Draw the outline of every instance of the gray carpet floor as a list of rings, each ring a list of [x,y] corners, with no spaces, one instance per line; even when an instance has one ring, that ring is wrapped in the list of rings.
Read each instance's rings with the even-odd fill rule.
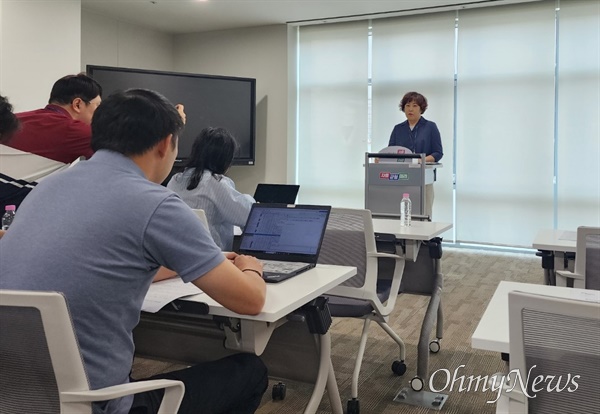
[[[471,349],[471,336],[499,282],[505,280],[542,284],[543,276],[540,259],[532,253],[511,253],[450,248],[445,248],[442,260],[442,271],[444,275],[443,307],[444,311],[444,334],[439,354],[430,354],[429,363],[430,374],[441,368],[453,372],[462,365],[459,374],[472,375],[490,375],[505,369],[507,364],[502,361],[499,354]],[[411,406],[392,401],[400,389],[408,385],[410,379],[416,375],[417,347],[422,320],[429,298],[424,296],[400,294],[390,320],[390,325],[403,339],[407,347],[406,354],[407,372],[402,376],[396,376],[391,370],[391,364],[397,357],[397,346],[377,324],[371,324],[366,350],[359,380],[359,394],[361,413],[397,413],[418,414],[436,412],[430,409]],[[332,358],[344,410],[350,394],[352,371],[362,329],[362,320],[348,319],[335,319],[331,328],[332,346]],[[456,386],[452,391],[447,389],[443,392],[449,396],[441,412],[446,413],[495,413],[495,405],[486,402],[495,398],[494,393],[481,391],[459,392]],[[302,413],[312,390],[311,384],[287,382],[287,397],[282,401],[272,401],[269,388],[257,413]],[[179,369],[182,365],[136,358],[133,369],[133,377],[145,377],[159,372]],[[325,394],[317,412],[322,413],[331,412],[328,398]],[[443,387],[446,378],[442,375],[437,375],[435,385],[438,389]]]

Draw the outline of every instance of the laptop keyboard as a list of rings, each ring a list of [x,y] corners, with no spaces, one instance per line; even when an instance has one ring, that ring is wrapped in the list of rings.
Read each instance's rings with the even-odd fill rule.
[[[277,274],[287,274],[295,272],[302,268],[306,267],[310,264],[302,262],[289,262],[279,261],[261,260],[263,267],[263,274],[267,276]]]

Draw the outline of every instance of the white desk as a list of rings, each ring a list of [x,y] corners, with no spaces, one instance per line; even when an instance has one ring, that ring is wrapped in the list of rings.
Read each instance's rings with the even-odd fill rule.
[[[237,314],[225,308],[220,304],[205,294],[193,295],[183,299],[187,301],[204,303],[209,306],[209,314],[215,316],[221,316],[238,318],[250,321],[268,322],[273,323],[285,317],[311,300],[317,297],[343,282],[356,274],[356,268],[352,267],[320,264],[306,272],[280,283],[268,283],[266,300],[262,312],[253,316]]]
[[[504,281],[501,281],[487,307],[476,329],[472,335],[471,342],[472,348],[498,352],[508,354],[510,350],[509,339],[509,318],[508,293],[512,291],[519,291],[529,293],[533,293],[563,298],[580,299],[585,295],[595,295],[600,298],[600,291],[596,291],[581,289],[524,283]]]
[[[441,297],[443,286],[443,276],[439,259],[433,259],[433,275],[412,274],[405,272],[403,276],[403,282],[408,278],[433,277],[430,300],[422,324],[418,348],[417,375],[411,381],[411,388],[415,390],[421,385],[427,384],[429,375],[428,364],[429,352],[431,348],[436,353],[439,349],[439,341],[442,337],[443,331],[443,315],[441,303]],[[394,234],[396,240],[404,242],[405,253],[397,249],[397,254],[413,262],[417,260],[419,249],[423,241],[431,240],[446,231],[452,228],[452,224],[448,223],[421,221],[412,221],[409,227],[400,226],[399,220],[391,219],[373,218],[374,232],[381,233],[389,233]],[[436,339],[430,342],[430,336],[434,321],[436,324]],[[417,403],[432,409],[429,398],[425,399],[415,398],[420,401],[424,400],[425,404]],[[429,393],[434,399],[438,394]],[[398,393],[407,394],[406,390],[402,390]],[[409,290],[404,293],[411,293]],[[417,385],[415,388],[415,380]]]
[[[555,286],[556,282],[555,270],[568,270],[573,271],[573,258],[576,251],[576,231],[542,229],[536,235],[535,239],[533,240],[532,247],[540,251],[536,254],[542,258],[542,266],[544,270],[544,283]],[[568,256],[572,256],[570,260]]]
[[[421,221],[412,221],[410,227],[404,227],[400,226],[400,221],[396,219],[373,218],[374,231],[378,233],[388,233],[395,234],[398,239],[409,240],[428,240],[439,235],[452,228],[452,224],[448,223]]]
[[[186,302],[207,304],[209,317],[166,309],[156,314],[142,314],[141,322],[134,332],[136,348],[140,355],[151,356],[190,363],[200,362],[210,357],[211,349],[200,342],[203,336],[216,338],[220,346],[232,351],[251,352],[262,356],[275,329],[285,324],[294,311],[356,274],[356,268],[347,266],[317,265],[315,268],[285,281],[275,284],[268,284],[265,306],[260,314],[252,316],[237,314],[225,308],[204,293],[182,299]],[[304,413],[315,413],[326,386],[334,413],[342,413],[342,407],[330,357],[330,336],[328,332],[323,335],[317,335],[319,342],[318,371],[312,396]],[[306,324],[288,324],[302,327],[291,335],[300,335],[308,332]],[[218,320],[219,326],[215,325],[210,318]]]
[[[567,252],[576,252],[576,231],[555,230],[543,229],[538,232],[532,244],[532,247],[539,250],[543,250]]]
[[[406,259],[414,261],[416,260],[421,241],[426,241],[438,236],[448,230],[452,228],[452,224],[448,223],[421,221],[412,221],[410,227],[401,227],[398,219],[373,218],[374,231],[377,233],[387,233],[394,234],[397,240],[404,240],[406,243],[406,250],[405,255]]]

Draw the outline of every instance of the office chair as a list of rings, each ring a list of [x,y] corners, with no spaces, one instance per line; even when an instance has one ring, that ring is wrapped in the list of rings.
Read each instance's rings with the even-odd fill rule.
[[[394,307],[401,281],[404,265],[403,259],[395,254],[377,252],[371,214],[370,210],[332,208],[323,241],[318,263],[327,264],[353,266],[357,267],[357,274],[339,286],[328,292],[330,313],[334,317],[348,317],[365,319],[353,373],[351,398],[348,402],[347,413],[352,414],[359,413],[358,386],[358,379],[368,336],[370,322],[375,321],[399,346],[399,360],[393,362],[392,371],[400,376],[406,371],[405,358],[405,346],[402,340],[391,328],[387,322]],[[394,258],[395,264],[393,278],[384,280],[378,279],[378,258]]]
[[[33,413],[40,414],[92,414],[92,402],[109,400],[137,393],[158,389],[166,389],[159,411],[162,414],[172,414],[177,412],[184,394],[184,385],[181,381],[167,380],[150,380],[117,385],[95,390],[90,390],[88,381],[66,301],[62,293],[50,292],[0,290],[0,414],[11,414]]]
[[[78,164],[79,162],[87,160],[85,156],[81,156],[79,157],[78,157],[73,161],[69,164],[66,165],[66,168],[71,168]]]
[[[192,211],[196,214],[207,230],[209,230],[209,226],[208,222],[207,217],[204,210],[202,209],[192,209]]]
[[[600,378],[598,371],[600,364],[600,303],[517,292],[509,292],[510,374],[496,374],[495,378],[501,380],[502,392],[497,404],[497,413],[539,413],[548,414],[587,413],[596,412],[600,404],[598,393],[600,386]]]
[[[580,226],[577,230],[576,255],[575,258],[574,272],[557,270],[556,273],[556,286],[567,286],[567,279],[573,279],[573,287],[580,288],[600,290],[600,227],[594,227]]]

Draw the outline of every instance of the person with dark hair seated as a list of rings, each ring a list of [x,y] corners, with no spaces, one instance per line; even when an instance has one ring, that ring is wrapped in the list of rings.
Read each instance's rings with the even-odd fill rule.
[[[22,201],[26,197],[37,183],[13,177],[7,173],[4,168],[4,145],[0,145],[0,215],[4,213],[5,205],[14,205],[18,208]],[[19,122],[17,118],[13,113],[12,106],[9,102],[6,97],[0,96],[0,144],[6,144],[19,129]],[[4,233],[0,231],[0,237]]]
[[[38,155],[62,163],[70,163],[81,156],[88,158],[94,153],[90,145],[91,135],[91,122],[94,112],[101,102],[102,88],[96,81],[84,74],[66,76],[56,81],[50,93],[49,103],[45,108],[16,114],[21,123],[21,128],[8,145],[13,148]]]
[[[166,187],[177,193],[191,208],[204,210],[209,226],[210,232],[216,244],[224,251],[231,251],[234,237],[234,226],[243,227],[246,223],[252,204],[256,203],[252,196],[238,192],[233,181],[224,175],[229,169],[232,164],[234,156],[237,150],[237,143],[232,135],[226,129],[220,128],[204,128],[194,142],[189,160],[184,171],[173,176]]]
[[[5,143],[9,141],[12,137],[19,129],[19,122],[17,118],[13,112],[13,108],[6,97],[0,95],[0,143]]]
[[[176,158],[178,136],[183,127],[183,107],[178,108],[157,92],[141,89],[131,89],[110,95],[97,110],[92,121],[92,147],[96,152],[90,159],[44,179],[24,201],[9,230],[0,241],[0,289],[12,289],[62,292],[67,300],[91,389],[96,389],[128,382],[134,354],[133,330],[139,321],[142,304],[157,271],[164,268],[174,270],[183,281],[192,283],[225,307],[239,314],[256,315],[262,310],[266,297],[266,285],[262,278],[262,264],[254,257],[222,252],[196,215],[175,193],[160,185],[168,175]],[[267,368],[255,354],[235,354],[224,358],[153,377],[180,380],[185,384],[185,393],[178,414],[205,413],[254,413],[268,385]],[[138,413],[156,414],[164,391],[156,390],[95,404],[94,412],[106,414]]]

